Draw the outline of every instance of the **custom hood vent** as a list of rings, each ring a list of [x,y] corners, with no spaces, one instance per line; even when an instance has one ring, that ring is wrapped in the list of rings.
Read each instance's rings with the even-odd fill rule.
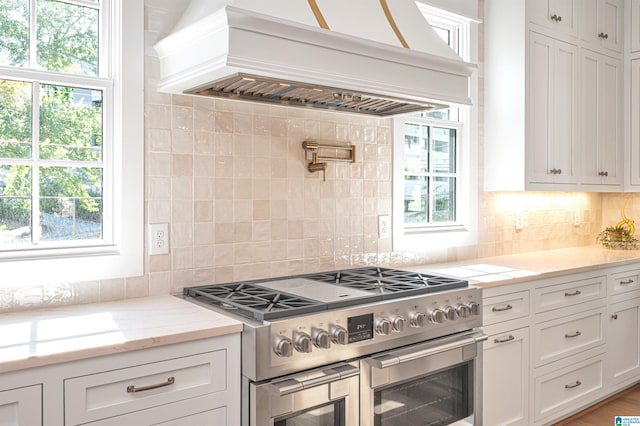
[[[192,0],[171,34],[154,45],[160,57],[161,79],[158,86],[160,91],[222,97],[292,106],[387,116],[469,103],[469,78],[475,66],[464,62],[435,33],[413,0]]]

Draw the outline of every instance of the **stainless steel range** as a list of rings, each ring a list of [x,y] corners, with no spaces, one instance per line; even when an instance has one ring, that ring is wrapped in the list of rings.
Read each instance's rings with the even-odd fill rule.
[[[419,425],[480,424],[481,394],[480,354],[479,343],[487,338],[481,333],[481,289],[468,287],[467,281],[384,268],[367,267],[275,279],[185,288],[184,296],[241,320],[245,323],[242,339],[243,424],[247,426],[277,425],[329,425],[364,426]]]

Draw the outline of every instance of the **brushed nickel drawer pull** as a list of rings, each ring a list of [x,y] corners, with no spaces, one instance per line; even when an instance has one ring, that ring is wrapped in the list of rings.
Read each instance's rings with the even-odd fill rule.
[[[565,292],[565,294],[563,295],[567,296],[567,297],[580,295],[582,293],[578,290],[575,290],[575,291],[571,293]]]
[[[634,280],[632,279],[627,279],[629,280],[621,281],[620,280],[620,285],[626,285],[634,283]]]
[[[611,317],[613,320],[617,320],[618,318],[618,314],[616,313],[617,314],[612,314]]]
[[[494,312],[500,312],[510,310],[514,308],[510,305],[508,304],[504,307],[499,308],[497,307],[493,307],[492,310]]]
[[[498,343],[505,343],[514,340],[515,338],[513,335],[509,335],[508,337],[501,339],[498,338],[494,339],[494,343],[500,344]]]
[[[131,385],[127,387],[127,392],[129,393],[133,393],[142,392],[159,388],[171,385],[175,383],[175,378],[172,376],[168,378],[166,382],[161,383],[147,386],[139,387],[134,386],[136,385]]]
[[[579,331],[574,332],[576,333],[570,334],[565,334],[565,338],[572,338],[580,336],[582,333]]]
[[[570,389],[575,388],[581,385],[583,383],[578,380],[576,380],[574,384],[569,384],[565,385],[565,389]]]

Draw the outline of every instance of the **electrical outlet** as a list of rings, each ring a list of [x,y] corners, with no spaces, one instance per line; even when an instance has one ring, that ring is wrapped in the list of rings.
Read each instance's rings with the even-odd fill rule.
[[[516,212],[515,217],[515,227],[516,231],[519,231],[523,229],[525,225],[525,214],[522,212]]]
[[[162,224],[149,224],[149,254],[154,255],[169,254],[169,242],[168,223]]]
[[[578,226],[581,224],[582,220],[582,213],[579,209],[575,209],[573,212],[573,224],[574,226]]]
[[[390,216],[388,215],[381,215],[377,218],[379,219],[378,226],[379,239],[390,238],[391,236],[391,229]]]

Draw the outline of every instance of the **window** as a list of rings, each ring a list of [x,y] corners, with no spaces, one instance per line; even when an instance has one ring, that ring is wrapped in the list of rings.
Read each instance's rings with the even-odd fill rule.
[[[143,63],[143,0],[3,0],[0,4],[0,270],[7,285],[18,284],[17,278],[31,282],[65,282],[139,275],[142,271],[142,228],[143,102],[142,97]],[[122,46],[126,37],[127,49]]]
[[[435,246],[439,248],[475,244],[477,239],[476,220],[477,167],[470,161],[476,157],[474,134],[478,124],[474,108],[462,107],[426,112],[395,118],[393,124],[394,150],[394,196],[393,200],[394,234],[394,250],[415,250],[422,251]],[[466,60],[470,60],[475,53],[471,43],[471,26],[468,19],[418,3],[419,7],[434,30],[447,44]],[[472,92],[477,85],[471,81]],[[472,99],[477,97],[474,91]]]

